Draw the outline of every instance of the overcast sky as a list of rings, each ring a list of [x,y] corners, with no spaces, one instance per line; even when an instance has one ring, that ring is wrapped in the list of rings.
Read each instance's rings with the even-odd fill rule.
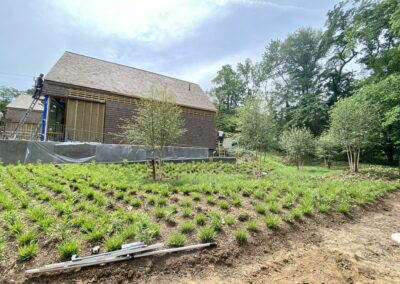
[[[283,38],[303,26],[323,28],[328,10],[339,1],[333,0],[270,0],[266,1],[246,0],[79,0],[0,0],[0,85],[10,86],[22,90],[30,87],[33,83],[32,78],[40,73],[46,74],[64,51],[70,51],[139,68],[198,83],[206,90],[212,87],[211,81],[223,64],[236,64],[248,58],[258,62],[266,45],[272,39]]]

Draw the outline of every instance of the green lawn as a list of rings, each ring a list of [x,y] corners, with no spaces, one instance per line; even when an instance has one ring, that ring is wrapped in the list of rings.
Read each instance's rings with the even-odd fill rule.
[[[49,164],[36,164],[0,166],[0,257],[8,246],[19,261],[27,261],[42,253],[54,254],[59,259],[66,259],[78,252],[88,254],[91,247],[99,243],[103,250],[116,250],[124,243],[136,240],[148,243],[160,240],[171,246],[178,246],[195,242],[224,241],[218,238],[223,231],[240,245],[248,241],[251,232],[258,233],[268,230],[277,230],[285,222],[293,222],[314,214],[328,214],[335,211],[350,215],[352,206],[365,204],[389,192],[400,188],[400,181],[394,177],[396,169],[377,166],[365,166],[359,175],[349,175],[342,166],[330,170],[316,166],[309,166],[300,171],[282,164],[279,157],[271,156],[262,164],[263,171],[268,172],[265,177],[258,179],[253,176],[253,164],[246,162],[234,164],[214,163],[191,163],[165,164],[163,169],[165,177],[163,182],[153,182],[148,179],[151,174],[149,166],[145,164],[100,165],[96,164],[54,166]]]

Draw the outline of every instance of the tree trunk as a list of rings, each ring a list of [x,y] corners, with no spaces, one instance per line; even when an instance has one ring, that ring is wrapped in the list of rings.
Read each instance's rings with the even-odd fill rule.
[[[152,161],[152,174],[153,180],[156,180],[156,165],[155,156],[155,152],[153,149],[153,155],[151,163]]]
[[[391,142],[390,144],[386,146],[385,151],[386,156],[389,164],[392,165],[394,164],[394,160],[395,150],[394,146]]]

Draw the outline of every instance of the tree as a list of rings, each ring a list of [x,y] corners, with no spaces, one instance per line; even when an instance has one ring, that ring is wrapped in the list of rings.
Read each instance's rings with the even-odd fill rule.
[[[366,1],[357,1],[353,0],[353,4],[356,10],[354,18],[356,28],[356,34],[357,42],[361,48],[361,55],[359,62],[365,65],[372,73],[372,80],[381,79],[396,72],[400,72],[400,55],[398,31],[396,27],[398,11],[400,4],[398,0]]]
[[[296,163],[297,169],[300,169],[304,164],[305,159],[314,152],[314,147],[315,145],[314,138],[309,129],[303,128],[293,128],[284,131],[281,136],[280,143],[281,147],[286,153],[288,157]]]
[[[175,94],[165,88],[160,89],[152,88],[145,99],[140,100],[136,114],[122,126],[123,132],[123,137],[130,143],[139,143],[150,149],[152,154],[153,175],[153,179],[156,179],[156,165],[155,167],[156,154],[158,151],[159,155],[160,166],[162,164],[165,147],[173,144],[187,131],[183,128],[184,122],[181,116],[182,109],[175,104]]]
[[[366,98],[362,93],[359,93],[350,97],[340,100],[335,104],[330,113],[331,125],[330,123],[329,133],[347,153],[350,170],[358,173],[361,150],[374,144],[380,133],[380,120],[377,107]]]
[[[400,155],[400,74],[394,74],[375,84],[370,84],[364,87],[362,91],[364,95],[371,103],[375,105],[381,117],[381,130],[383,138],[380,144],[384,151],[390,164],[394,164],[394,157],[396,146]]]
[[[334,158],[338,153],[338,145],[334,138],[329,134],[330,133],[324,132],[318,139],[316,143],[316,154],[318,158],[324,159],[324,163],[327,168],[329,169],[332,165],[332,161]]]
[[[263,152],[275,148],[277,143],[276,139],[277,135],[277,125],[272,108],[267,105],[260,99],[247,99],[242,107],[238,110],[238,127],[240,143],[248,148],[259,152]]]
[[[217,85],[213,90],[213,92],[217,100],[218,105],[220,111],[226,111],[228,112],[234,110],[242,102],[243,96],[245,92],[244,82],[240,78],[237,72],[233,69],[231,65],[224,65],[221,70],[217,71],[217,76],[213,79],[213,83]]]
[[[267,46],[263,58],[263,63],[264,73],[274,81],[274,89],[272,93],[275,97],[275,101],[280,112],[280,116],[283,123],[288,127],[306,127],[310,129],[314,135],[318,135],[323,131],[327,123],[327,108],[325,103],[322,99],[321,80],[321,62],[326,52],[322,43],[322,32],[308,28],[301,28],[296,32],[288,36],[284,41],[274,40]]]
[[[6,106],[15,98],[21,94],[21,92],[14,88],[10,87],[1,86],[0,89],[0,112],[3,112],[4,114]]]
[[[322,38],[322,43],[328,54],[326,66],[322,74],[327,99],[327,103],[330,107],[341,98],[351,95],[353,90],[354,73],[345,69],[348,64],[355,59],[358,53],[356,49],[357,47],[357,39],[355,35],[356,30],[354,20],[355,10],[353,6],[346,10],[347,2],[341,2],[328,12],[328,18],[326,24],[326,29]]]

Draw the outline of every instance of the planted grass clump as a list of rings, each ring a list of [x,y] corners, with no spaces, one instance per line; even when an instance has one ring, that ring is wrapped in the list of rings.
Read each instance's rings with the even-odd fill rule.
[[[33,230],[31,230],[25,233],[22,233],[18,235],[17,239],[20,246],[28,245],[37,241],[37,235],[35,231]]]
[[[202,243],[206,243],[213,242],[215,237],[215,232],[213,228],[208,228],[204,227],[199,230],[198,236],[200,240]]]
[[[179,247],[184,246],[186,242],[186,238],[183,234],[178,232],[170,236],[168,240],[168,245],[171,247]]]
[[[67,260],[71,259],[72,255],[74,255],[78,253],[80,246],[80,242],[77,240],[65,240],[58,246],[58,250],[59,254],[62,259]]]
[[[106,248],[107,251],[113,251],[121,249],[121,247],[124,242],[124,238],[120,235],[115,235],[110,237],[109,237],[105,239],[105,243],[104,244]]]
[[[280,219],[279,215],[269,215],[265,217],[265,222],[268,228],[275,230],[278,229],[281,223],[281,217]]]
[[[255,219],[250,219],[252,220],[247,221],[246,226],[248,231],[254,232],[258,232],[260,230],[260,226],[258,222],[259,221],[253,220]]]
[[[228,210],[229,209],[229,205],[228,201],[224,200],[221,200],[219,203],[220,208],[224,210]]]
[[[247,233],[245,231],[241,230],[238,230],[234,232],[234,235],[236,240],[239,245],[243,245],[247,243]]]
[[[194,229],[194,226],[193,222],[189,221],[183,221],[180,226],[180,230],[183,234],[187,234],[191,233]]]
[[[35,242],[24,245],[23,245],[18,248],[18,259],[21,261],[28,261],[32,259],[36,256],[39,249],[39,247],[37,243]]]
[[[206,216],[203,214],[200,214],[196,215],[194,219],[195,219],[196,224],[201,226],[205,225],[206,220]]]

